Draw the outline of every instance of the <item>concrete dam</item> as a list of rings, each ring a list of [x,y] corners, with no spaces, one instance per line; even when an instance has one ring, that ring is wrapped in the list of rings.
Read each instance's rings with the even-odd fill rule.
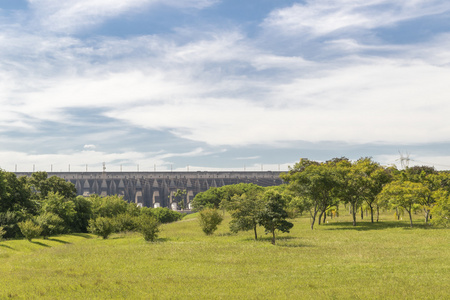
[[[56,176],[64,179],[74,184],[78,195],[87,196],[94,194],[102,196],[113,195],[119,195],[129,202],[133,202],[140,206],[153,207],[168,207],[176,210],[176,203],[173,195],[178,189],[186,190],[186,195],[184,195],[188,206],[196,194],[208,190],[209,188],[242,183],[253,183],[264,187],[281,185],[283,182],[279,176],[282,172],[265,171],[237,172],[203,172],[199,171],[197,172],[48,172],[48,176]],[[31,176],[32,173],[16,173],[17,176]]]

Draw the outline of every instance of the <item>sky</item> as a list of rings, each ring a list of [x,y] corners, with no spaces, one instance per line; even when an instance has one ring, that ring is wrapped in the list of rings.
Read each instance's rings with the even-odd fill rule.
[[[237,171],[286,170],[302,158],[321,161],[344,156],[352,160],[368,156],[385,166],[400,165],[400,156],[409,157],[409,165],[428,165],[440,170],[450,170],[450,7],[450,1],[443,0],[141,0],[0,0],[0,168],[9,171],[101,171],[104,162],[107,171],[163,171],[168,170],[191,171],[223,170]]]

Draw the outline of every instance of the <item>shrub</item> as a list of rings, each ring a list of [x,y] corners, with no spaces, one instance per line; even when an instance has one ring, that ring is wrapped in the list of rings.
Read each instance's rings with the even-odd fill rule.
[[[200,225],[204,233],[208,235],[212,235],[214,231],[218,230],[217,229],[217,226],[222,222],[223,218],[221,214],[215,209],[208,208],[203,210],[199,213],[200,220],[199,218],[200,224]]]
[[[30,219],[23,222],[18,223],[20,230],[27,240],[30,241],[34,238],[35,238],[39,237],[42,231],[42,228],[38,225],[36,224],[31,220]]]
[[[155,208],[151,210],[153,215],[154,215],[159,223],[169,223],[177,221],[181,219],[184,215],[184,214],[165,208],[159,207],[161,208]]]
[[[21,237],[21,233],[19,228],[17,224],[22,220],[23,220],[22,217],[16,212],[9,211],[1,213],[0,214],[0,226],[2,226],[5,232],[3,236],[6,238],[14,238]]]
[[[61,233],[64,231],[64,220],[57,215],[53,213],[48,212],[44,212],[36,218],[36,221],[38,225],[42,228],[42,235],[45,239],[49,236]]]
[[[159,224],[156,218],[152,216],[146,215],[142,215],[139,219],[139,230],[142,234],[145,240],[153,242],[157,237],[159,230],[158,225],[159,227]]]
[[[128,213],[124,213],[126,214],[120,214],[116,216],[113,220],[114,220],[114,224],[115,230],[116,232],[137,231],[139,227],[138,221],[136,217],[133,216]]]
[[[2,240],[4,235],[6,232],[7,231],[4,231],[2,226],[0,226],[0,242]]]
[[[89,226],[88,230],[92,233],[102,237],[103,239],[107,239],[110,234],[114,232],[115,228],[113,222],[111,218],[101,217],[99,217],[95,219],[91,219],[89,222]]]

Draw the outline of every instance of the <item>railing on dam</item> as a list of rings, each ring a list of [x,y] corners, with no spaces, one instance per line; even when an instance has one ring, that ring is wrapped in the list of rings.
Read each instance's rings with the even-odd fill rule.
[[[217,172],[200,171],[196,172],[49,172],[48,176],[56,176],[64,179],[74,184],[77,190],[77,194],[87,196],[93,194],[97,194],[102,196],[113,195],[121,195],[126,201],[135,203],[142,206],[153,207],[161,206],[164,207],[171,207],[173,200],[173,194],[179,189],[186,190],[186,202],[189,204],[197,193],[205,191],[211,187],[222,187],[220,186],[242,183],[253,183],[264,187],[281,185],[283,183],[279,175],[284,172],[262,171],[236,172]],[[16,172],[16,176],[31,176],[31,172],[23,173]]]

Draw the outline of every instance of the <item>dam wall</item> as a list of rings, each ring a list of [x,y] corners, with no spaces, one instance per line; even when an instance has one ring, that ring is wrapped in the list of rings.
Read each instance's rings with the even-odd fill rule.
[[[264,187],[280,185],[284,183],[278,175],[285,172],[262,171],[236,172],[203,172],[200,171],[196,172],[48,172],[48,177],[56,176],[64,179],[74,184],[78,195],[87,196],[94,194],[102,196],[113,195],[119,195],[129,202],[133,202],[140,206],[153,207],[165,207],[174,208],[174,194],[178,189],[186,190],[186,204],[189,205],[196,194],[208,190],[209,188],[242,183],[253,183]],[[16,176],[31,176],[31,172],[17,172]]]

